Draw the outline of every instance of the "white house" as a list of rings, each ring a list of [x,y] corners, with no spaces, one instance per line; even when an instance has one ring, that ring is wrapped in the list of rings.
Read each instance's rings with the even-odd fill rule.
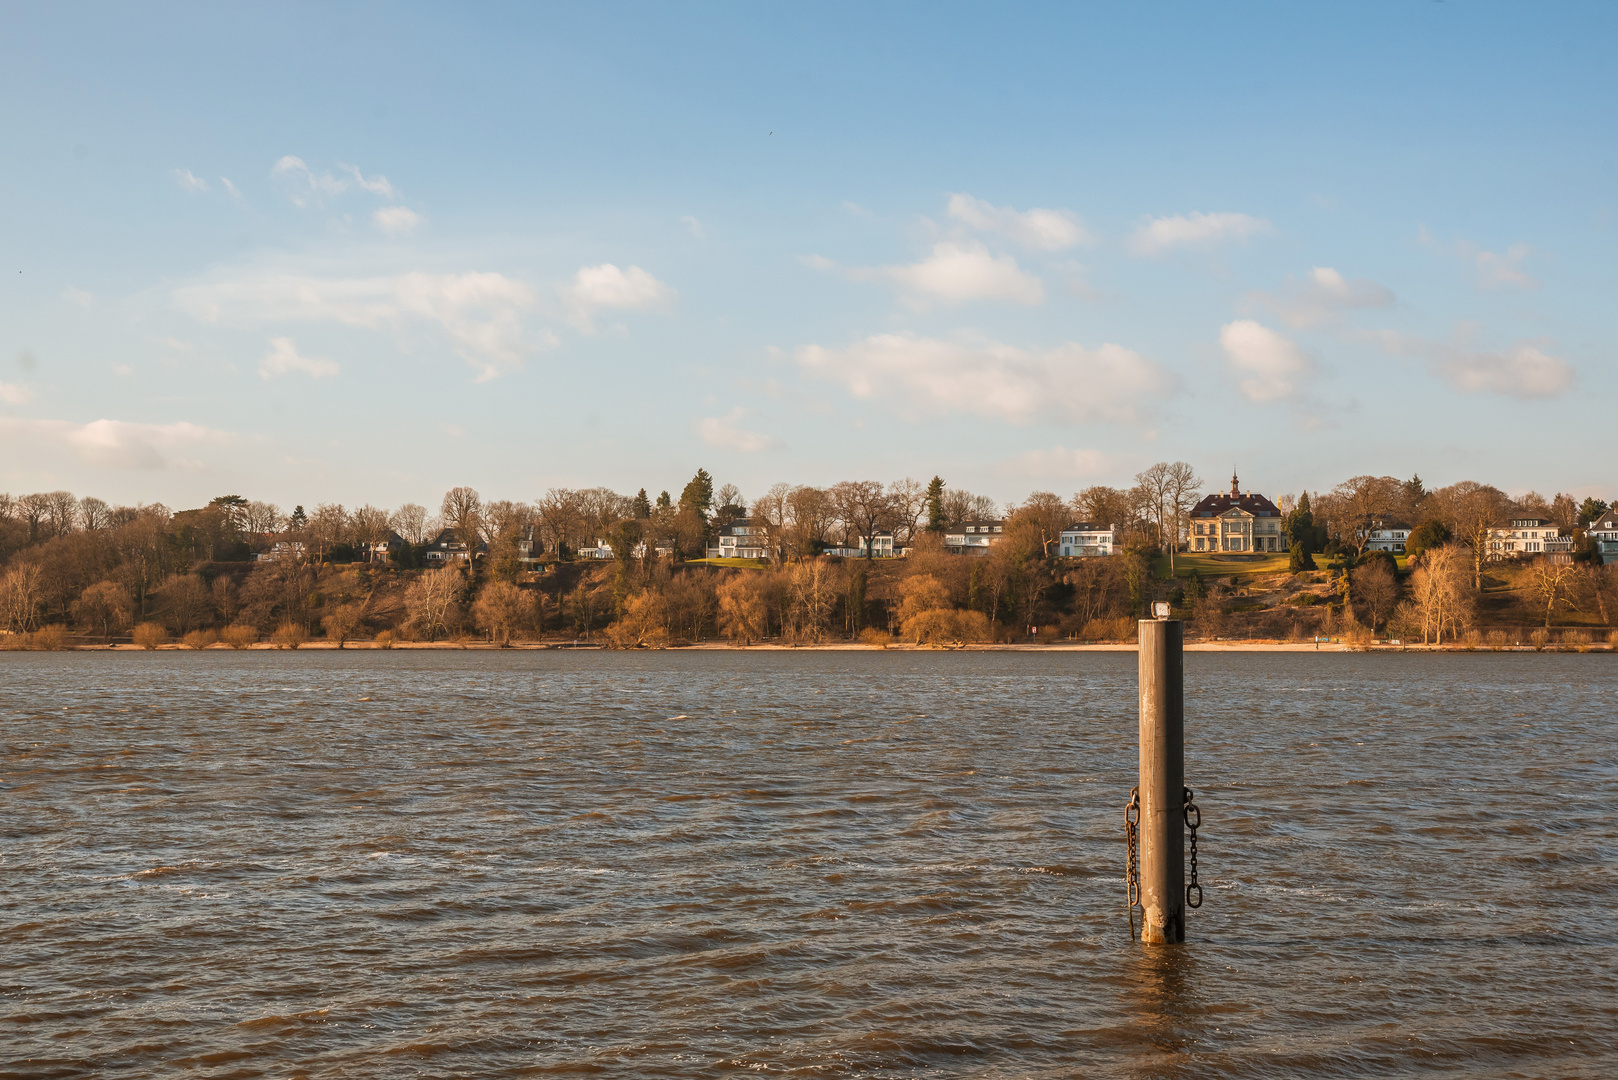
[[[1282,512],[1266,497],[1249,491],[1244,494],[1239,488],[1237,476],[1233,474],[1229,495],[1207,495],[1190,513],[1188,547],[1192,552],[1279,552],[1288,550],[1282,528]]]
[[[468,547],[455,529],[444,528],[429,544],[423,558],[431,564],[443,564],[468,561]],[[479,539],[476,554],[480,556],[486,555],[488,550],[486,543]]]
[[[273,562],[285,559],[301,561],[306,557],[306,548],[304,542],[296,540],[277,539],[269,549],[259,552],[255,557],[255,561],[266,562]]]
[[[1589,524],[1587,535],[1596,545],[1603,563],[1618,563],[1618,507],[1607,511]]]
[[[966,521],[945,531],[943,542],[946,550],[958,553],[974,555],[986,555],[990,547],[1004,539],[1004,519]]]
[[[1488,556],[1492,561],[1526,555],[1572,553],[1573,537],[1565,535],[1553,521],[1539,517],[1524,517],[1512,519],[1489,528],[1487,542]]]
[[[1407,524],[1399,521],[1371,518],[1356,527],[1356,536],[1365,540],[1366,550],[1404,553],[1412,528]]]
[[[1064,557],[1106,556],[1116,552],[1118,544],[1118,526],[1084,522],[1072,524],[1062,530],[1059,543],[1059,554]]]
[[[872,558],[892,558],[895,554],[895,548],[893,534],[887,531],[879,531],[875,534]],[[860,535],[857,539],[856,549],[859,556],[864,557],[869,542],[866,537]]]
[[[733,520],[719,530],[717,546],[709,545],[708,558],[732,558],[765,559],[771,557],[767,542],[767,529],[763,523],[752,518],[742,517]]]

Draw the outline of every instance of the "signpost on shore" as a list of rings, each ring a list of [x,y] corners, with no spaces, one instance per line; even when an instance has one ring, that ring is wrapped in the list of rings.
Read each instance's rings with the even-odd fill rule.
[[[1185,912],[1188,898],[1185,878],[1184,835],[1189,793],[1184,784],[1183,689],[1183,621],[1166,618],[1168,604],[1156,605],[1165,617],[1139,621],[1139,902],[1144,912],[1141,940],[1147,944],[1173,944],[1185,941]]]

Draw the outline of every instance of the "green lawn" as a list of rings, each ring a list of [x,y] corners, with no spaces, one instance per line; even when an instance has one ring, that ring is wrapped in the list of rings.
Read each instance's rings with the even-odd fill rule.
[[[1176,577],[1189,577],[1194,569],[1205,578],[1213,576],[1284,573],[1289,570],[1289,553],[1280,553],[1245,556],[1233,556],[1213,554],[1178,553],[1174,559]],[[1155,564],[1158,576],[1166,578],[1169,572],[1169,558],[1163,555]],[[1317,562],[1323,566],[1324,560],[1317,558]]]
[[[758,569],[766,568],[770,565],[768,561],[755,559],[721,557],[717,558],[692,559],[686,560],[686,564],[697,564],[729,568]]]

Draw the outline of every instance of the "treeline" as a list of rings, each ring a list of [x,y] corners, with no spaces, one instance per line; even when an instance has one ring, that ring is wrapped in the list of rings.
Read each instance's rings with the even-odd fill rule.
[[[1178,541],[1203,482],[1179,461],[1145,469],[1130,488],[1092,487],[1066,498],[1042,491],[1007,507],[943,483],[850,481],[824,488],[778,484],[750,502],[700,469],[676,497],[555,488],[533,502],[487,501],[467,486],[446,492],[435,515],[415,503],[387,510],[325,504],[284,514],[274,505],[231,495],[175,513],[160,505],[119,506],[62,492],[0,497],[0,628],[26,633],[54,623],[106,638],[142,624],[164,634],[351,638],[379,634],[432,640],[477,632],[501,640],[550,635],[602,636],[624,645],[716,637],[802,641],[890,634],[917,641],[986,640],[1022,635],[1118,636],[1151,599],[1169,597],[1205,629],[1227,626],[1240,603],[1217,580],[1159,581],[1156,558]],[[1512,516],[1544,516],[1575,531],[1608,508],[1600,500],[1506,494],[1470,481],[1430,491],[1419,480],[1361,476],[1322,491],[1277,497],[1296,570],[1340,570],[1326,608],[1370,627],[1453,637],[1471,628],[1484,582],[1488,527]],[[723,571],[697,565],[719,528],[746,515],[774,557],[765,570]],[[1545,614],[1607,604],[1588,564],[1560,569],[1537,568]],[[1118,526],[1120,554],[1077,562],[1052,558],[1062,529],[1077,519]],[[1417,572],[1406,576],[1365,548],[1365,521],[1394,518],[1410,525]],[[953,524],[1004,518],[1002,538],[982,559],[946,555],[941,538]],[[901,566],[817,557],[882,530],[914,553]],[[417,573],[426,545],[445,528],[481,556],[468,565]],[[573,562],[573,553],[604,540],[614,559]],[[395,533],[407,545],[385,561],[370,554]],[[277,541],[287,545],[274,561],[252,561]],[[536,554],[550,571],[532,574]]]

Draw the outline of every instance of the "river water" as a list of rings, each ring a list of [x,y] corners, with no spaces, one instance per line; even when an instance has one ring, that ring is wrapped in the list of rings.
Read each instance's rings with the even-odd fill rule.
[[[1618,1070],[1618,661],[1603,655],[1188,654],[1187,776],[1204,811],[1200,849],[1207,903],[1188,917],[1189,945],[1148,949],[1130,941],[1124,908],[1122,810],[1135,773],[1135,655],[1121,653],[550,652],[0,653],[0,1077],[415,1077],[787,1075],[841,1077],[1608,1077]]]

